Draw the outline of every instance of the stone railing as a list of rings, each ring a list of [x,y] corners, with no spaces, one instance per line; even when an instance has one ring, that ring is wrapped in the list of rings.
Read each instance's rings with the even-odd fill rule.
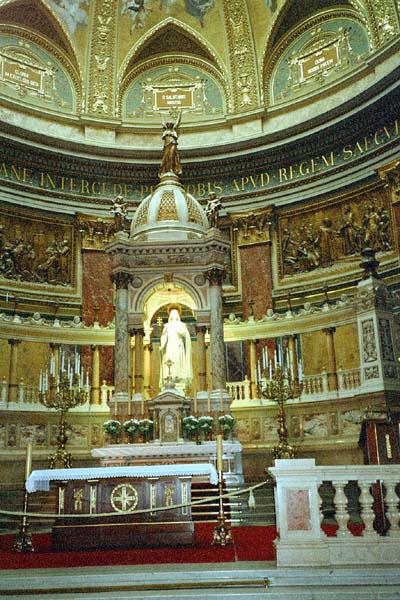
[[[226,388],[232,400],[237,401],[246,401],[251,400],[250,382],[246,377],[244,381],[236,382],[226,382]]]
[[[300,460],[275,460],[275,467],[269,469],[276,482],[275,502],[277,521],[278,537],[275,541],[278,566],[308,566],[375,564],[400,564],[400,526],[399,497],[395,489],[400,483],[400,465],[383,465],[315,466],[315,459],[302,459]],[[325,482],[330,482],[334,489],[334,517],[337,524],[337,530],[334,536],[328,537],[321,526],[323,516],[321,511],[322,499],[319,492],[320,486]],[[349,527],[350,516],[346,488],[347,482],[356,482],[360,491],[359,502],[360,508],[359,515],[361,535],[354,535]],[[379,535],[374,528],[375,513],[372,486],[377,483],[381,484],[384,495],[385,516],[389,527],[384,535]]]
[[[40,403],[38,386],[30,385],[25,384],[23,379],[21,378],[18,384],[17,402],[9,402],[9,392],[7,379],[3,379],[0,383],[0,409],[25,411],[48,411],[49,409]],[[106,385],[104,381],[100,393],[101,405],[92,405],[90,402],[90,385],[86,389],[88,393],[88,401],[70,410],[78,412],[91,411],[97,410],[102,411],[108,408],[108,401],[112,393],[113,387]]]

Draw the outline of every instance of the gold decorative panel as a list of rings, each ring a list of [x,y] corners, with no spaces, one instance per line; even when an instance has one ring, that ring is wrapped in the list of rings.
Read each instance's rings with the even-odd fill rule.
[[[157,218],[158,221],[169,220],[179,220],[175,200],[175,196],[173,191],[164,191],[162,195],[158,211]]]
[[[74,260],[74,224],[63,223],[43,216],[14,215],[6,209],[0,209],[0,278],[8,280],[21,281],[53,286],[71,286],[75,283]]]
[[[287,211],[278,218],[278,230],[279,268],[281,277],[314,271],[352,262],[359,257],[361,250],[367,246],[378,252],[389,252],[393,246],[392,218],[386,190],[381,187],[351,196],[332,199],[310,206]]]

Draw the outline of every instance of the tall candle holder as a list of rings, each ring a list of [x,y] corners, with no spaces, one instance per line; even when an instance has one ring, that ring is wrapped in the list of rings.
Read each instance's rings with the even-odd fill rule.
[[[217,545],[224,546],[233,542],[231,527],[227,524],[226,519],[223,500],[224,488],[223,465],[223,436],[218,433],[217,438],[216,450],[218,481],[219,503],[219,510],[217,518],[217,524],[214,529],[213,536],[213,540],[212,544]]]
[[[81,386],[79,373],[69,374],[63,370],[60,376],[56,378],[54,374],[47,375],[40,383],[39,394],[39,401],[48,408],[53,408],[60,412],[59,430],[57,438],[57,448],[54,453],[48,456],[49,464],[49,468],[53,469],[60,463],[66,468],[71,468],[72,464],[72,458],[71,453],[66,450],[66,446],[68,438],[66,431],[67,425],[65,419],[65,414],[71,409],[86,402],[88,398],[88,383],[85,387]]]
[[[280,459],[295,458],[297,449],[288,442],[288,432],[286,422],[286,417],[284,405],[289,399],[300,398],[303,386],[297,379],[293,379],[288,371],[285,370],[278,364],[271,375],[269,380],[265,382],[264,386],[261,390],[263,397],[278,403],[278,426],[277,430],[279,438],[279,444],[273,448],[273,458]]]

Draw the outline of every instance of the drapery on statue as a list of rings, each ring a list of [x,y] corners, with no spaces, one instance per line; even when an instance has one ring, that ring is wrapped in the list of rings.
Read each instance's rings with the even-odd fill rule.
[[[169,316],[168,321],[164,326],[161,336],[160,343],[160,386],[164,386],[167,381],[182,382],[186,384],[190,383],[193,377],[192,368],[191,339],[186,324],[181,321],[179,307],[172,304],[169,308]]]
[[[208,219],[209,224],[211,228],[218,228],[218,220],[219,212],[222,207],[221,199],[216,196],[215,192],[210,192],[208,197],[207,204],[205,212]]]
[[[164,129],[162,137],[164,143],[163,150],[164,151],[162,161],[159,172],[159,176],[168,173],[173,173],[179,176],[182,174],[182,170],[177,145],[178,147],[178,129],[181,119],[181,112],[179,112],[176,122],[168,121],[166,123],[162,123]]]
[[[127,223],[128,217],[127,208],[127,204],[122,196],[118,195],[112,202],[112,207],[111,205],[110,211],[114,216],[115,227],[116,231],[123,231],[126,221]]]

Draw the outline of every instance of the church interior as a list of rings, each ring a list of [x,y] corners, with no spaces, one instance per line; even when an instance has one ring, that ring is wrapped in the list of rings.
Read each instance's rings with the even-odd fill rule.
[[[400,586],[400,275],[399,254],[400,194],[400,0],[29,0],[0,0],[0,571],[0,596],[27,598],[167,598],[204,596],[205,600],[252,598],[309,600],[398,598]]]

